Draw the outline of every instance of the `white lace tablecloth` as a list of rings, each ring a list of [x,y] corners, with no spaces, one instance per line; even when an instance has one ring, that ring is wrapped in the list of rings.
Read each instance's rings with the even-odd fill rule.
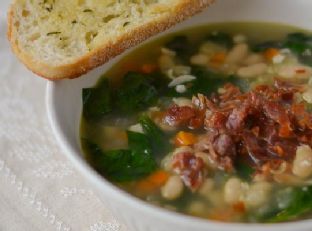
[[[9,4],[9,0],[0,0],[0,231],[48,231],[52,230],[65,231],[123,231],[127,230],[114,219],[80,175],[74,170],[72,165],[67,161],[57,144],[48,123],[45,105],[45,92],[46,80],[37,77],[20,64],[11,52],[6,37],[6,12]]]

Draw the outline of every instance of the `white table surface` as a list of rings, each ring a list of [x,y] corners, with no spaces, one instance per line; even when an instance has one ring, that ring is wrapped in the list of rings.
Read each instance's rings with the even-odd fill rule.
[[[123,231],[127,230],[114,219],[80,175],[73,168],[56,143],[48,122],[45,105],[45,94],[46,80],[37,77],[20,64],[11,52],[6,37],[6,13],[9,4],[9,0],[0,0],[0,231],[48,231],[52,230],[67,231]]]

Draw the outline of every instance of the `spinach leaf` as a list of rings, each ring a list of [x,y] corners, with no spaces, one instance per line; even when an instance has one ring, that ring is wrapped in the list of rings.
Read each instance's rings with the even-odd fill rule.
[[[235,163],[235,167],[237,174],[237,175],[246,180],[251,180],[252,176],[252,175],[255,171],[252,167],[243,161],[241,160],[240,160]]]
[[[213,33],[212,33],[206,37],[206,40],[213,42],[226,47],[229,48],[231,48],[233,45],[233,40],[230,34],[225,33],[221,32],[215,32]]]
[[[133,72],[129,72],[129,73],[125,75],[122,86],[117,90],[116,89],[116,93],[115,102],[116,108],[122,112],[130,113],[136,111],[141,110],[149,106],[157,101],[158,93],[157,89],[152,85],[153,79],[150,75],[146,75],[138,73]]]
[[[292,193],[291,196],[292,197],[290,202],[286,208],[276,214],[273,218],[269,219],[269,222],[280,222],[293,220],[312,211],[312,186],[307,187],[295,188]]]
[[[312,53],[311,55],[312,49],[312,37],[311,35],[307,35],[303,33],[292,33],[287,36],[286,40],[283,45],[285,48],[289,48],[293,53],[297,54],[300,61],[305,64],[312,66]],[[306,51],[310,51],[307,54]]]
[[[295,53],[299,54],[303,52],[308,48],[311,48],[312,44],[312,37],[307,35],[303,33],[291,33],[290,35],[289,33],[284,44],[284,47],[286,47],[290,49]]]
[[[204,70],[206,69],[198,68],[193,68],[192,74],[197,78],[193,83],[192,87],[187,91],[193,95],[199,93],[201,93],[207,95],[211,94],[213,92],[217,91],[217,89],[227,82],[227,77],[211,72]]]
[[[91,155],[91,161],[96,170],[103,174],[109,179],[118,182],[122,182],[136,180],[146,176],[153,172],[157,168],[157,164],[152,154],[150,145],[149,140],[144,134],[132,132],[128,131],[128,135],[129,149],[125,150],[120,150],[102,151],[99,146],[88,141],[85,141],[85,144]]]
[[[150,155],[152,155],[151,145],[150,142],[149,137],[144,134],[130,131],[127,131],[128,141],[129,149],[135,152],[140,153],[144,153]]]
[[[165,150],[168,145],[167,146],[166,138],[164,133],[148,116],[144,115],[140,117],[139,122],[143,128],[144,133],[145,133],[153,147],[154,152],[160,152]]]
[[[108,78],[102,78],[101,82],[94,88],[89,88],[83,89],[83,114],[86,119],[98,119],[110,112],[112,111],[109,84]]]
[[[191,52],[191,46],[189,41],[187,37],[182,35],[178,35],[180,36],[176,36],[170,41],[165,44],[165,47],[176,52],[177,54],[177,56],[181,56],[183,57],[188,56]]]

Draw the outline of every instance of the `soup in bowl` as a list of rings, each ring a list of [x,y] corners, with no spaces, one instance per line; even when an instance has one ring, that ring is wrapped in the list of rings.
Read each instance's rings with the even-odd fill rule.
[[[82,155],[78,158],[71,155],[71,159],[98,185],[106,202],[133,230],[216,230],[222,228],[229,230],[248,228],[274,230],[278,227],[306,230],[311,229],[312,177],[312,123],[311,114],[312,92],[311,78],[312,74],[312,35],[303,29],[305,20],[288,27],[287,20],[276,20],[281,23],[257,22],[261,17],[252,18],[254,22],[249,22],[243,17],[231,16],[236,20],[244,20],[244,22],[232,22],[212,23],[222,16],[208,15],[212,11],[227,12],[227,7],[234,3],[248,4],[247,20],[256,8],[265,5],[265,1],[224,1],[188,23],[192,25],[183,27],[144,44],[92,73],[90,79],[59,82],[49,87],[50,99],[53,106],[63,97],[59,111],[49,109],[55,130],[61,143],[72,152],[74,147]],[[223,224],[227,222],[242,223],[265,223],[261,224]],[[94,174],[82,158],[100,175]],[[143,222],[137,214],[147,214]],[[72,136],[70,144],[63,141]],[[280,224],[284,222],[294,222],[286,225]]]

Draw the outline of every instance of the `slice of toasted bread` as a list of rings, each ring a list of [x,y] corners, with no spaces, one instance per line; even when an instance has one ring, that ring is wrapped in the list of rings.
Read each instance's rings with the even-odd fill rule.
[[[19,59],[32,71],[42,77],[53,80],[78,77],[105,62],[129,48],[191,16],[208,6],[214,0],[126,0],[120,1],[112,0],[15,0],[11,6],[8,17],[8,37],[11,43],[13,50]]]

